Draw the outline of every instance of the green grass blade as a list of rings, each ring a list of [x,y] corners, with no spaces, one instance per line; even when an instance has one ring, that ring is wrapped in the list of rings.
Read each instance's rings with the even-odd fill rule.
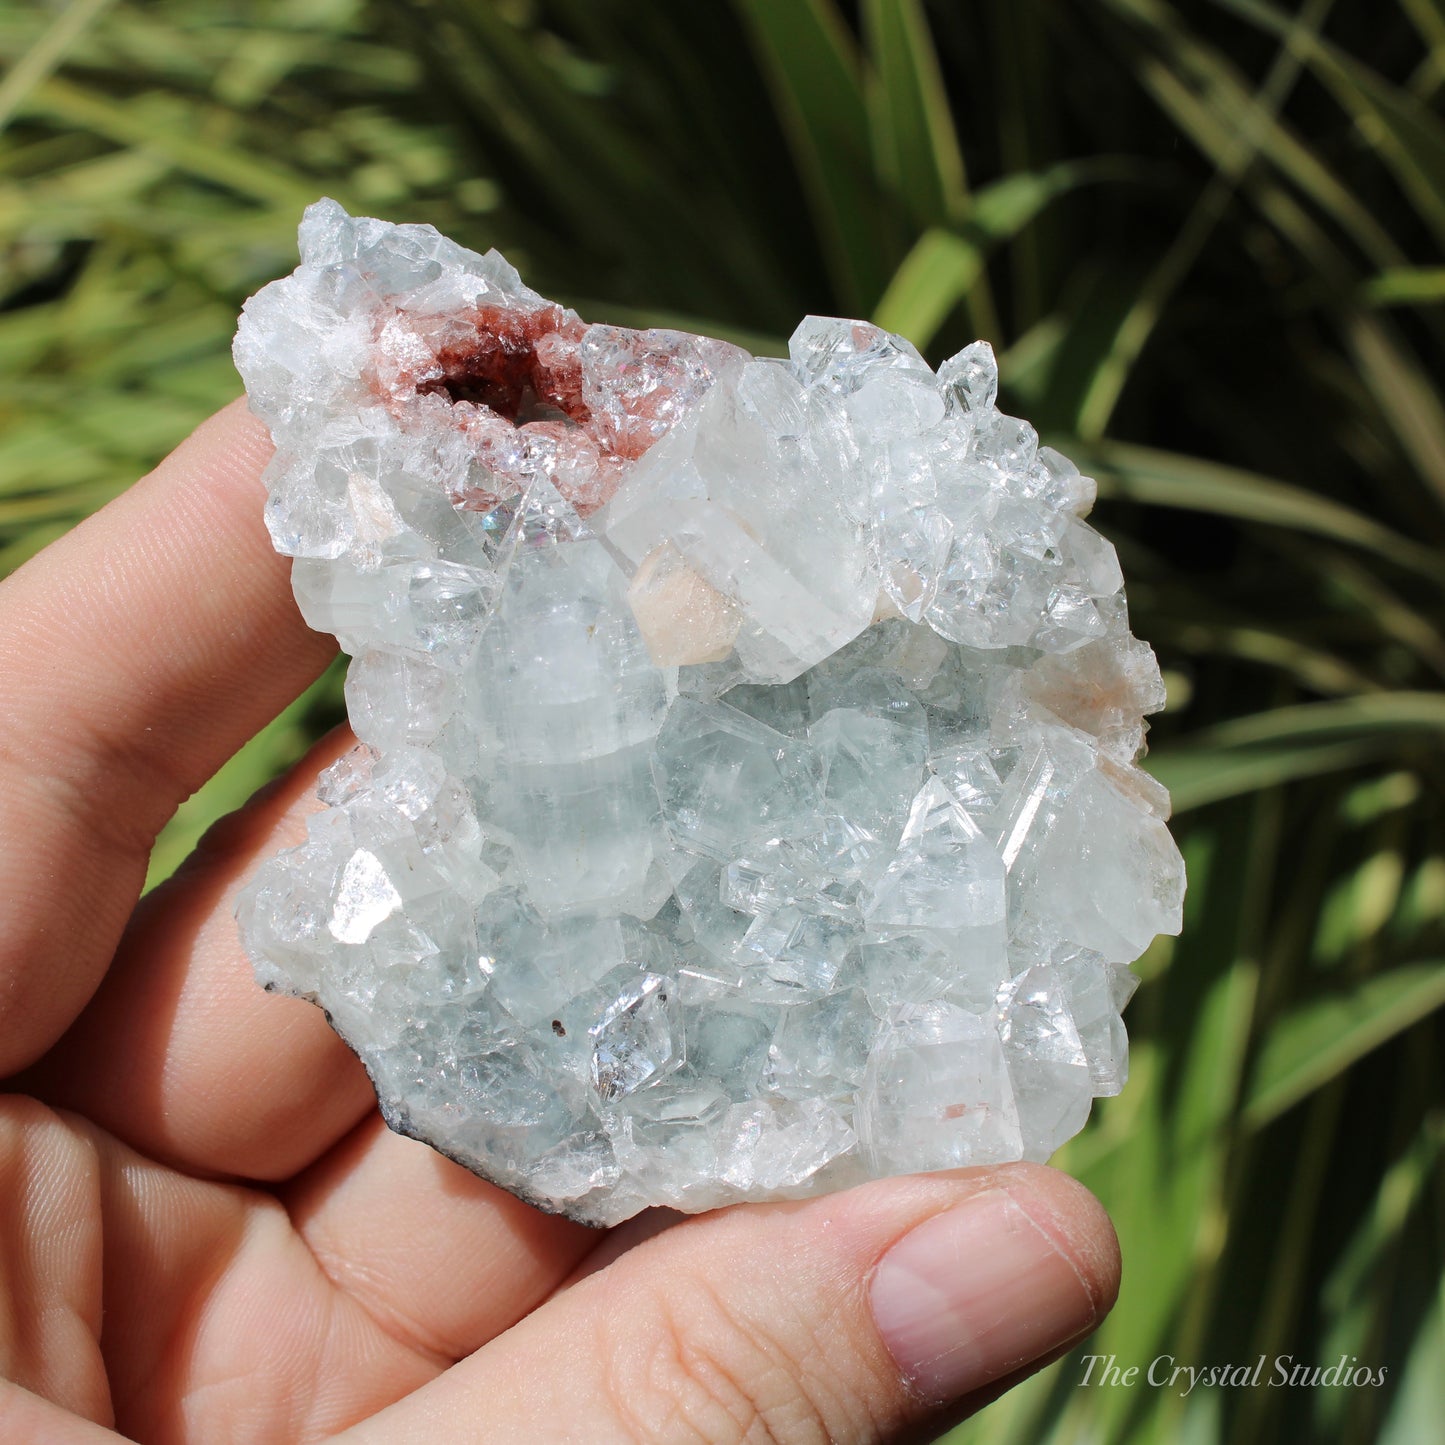
[[[968,296],[980,278],[990,250],[1028,225],[1057,197],[1083,183],[1100,178],[1099,167],[1062,164],[1045,173],[1013,175],[996,182],[977,192],[967,225],[955,231],[932,227],[921,235],[892,278],[872,315],[877,325],[906,336],[922,349],[929,347],[949,314]]]
[[[1137,67],[1140,81],[1162,108],[1216,165],[1227,166],[1234,152],[1242,119],[1252,113],[1253,93],[1236,66],[1224,54],[1191,30],[1176,9],[1160,0],[1103,0],[1103,6],[1131,31],[1143,35],[1152,49]],[[1332,217],[1379,267],[1404,262],[1402,246],[1288,123],[1262,117],[1257,135],[1259,150],[1280,177]]]
[[[1307,61],[1351,115],[1361,132],[1378,150],[1439,240],[1445,242],[1445,126],[1430,112],[1342,50],[1313,35],[1300,35],[1295,39]],[[1283,35],[1291,31],[1291,18],[1262,0],[1212,0],[1218,5],[1274,34]]]
[[[1434,1308],[1413,1342],[1398,1389],[1388,1415],[1376,1440],[1376,1445],[1416,1445],[1431,1438],[1445,1417],[1445,1372],[1439,1365],[1445,1357],[1445,1274],[1437,1282]]]
[[[1438,678],[1445,679],[1445,640],[1439,620],[1409,603],[1380,577],[1378,568],[1370,566],[1368,557],[1344,553],[1339,548],[1315,548],[1318,564],[1331,592],[1338,594],[1377,631],[1381,641],[1391,640],[1411,652]],[[1286,553],[1295,553],[1305,548],[1303,544],[1283,548]]]
[[[969,292],[983,273],[985,254],[983,244],[935,227],[924,231],[894,275],[873,313],[873,320],[884,329],[904,335],[922,350],[930,345],[943,323]]]
[[[735,0],[747,23],[806,187],[840,301],[858,315],[867,314],[882,293],[895,260],[897,231],[873,171],[868,113],[857,46],[831,0]]]
[[[1392,692],[1281,707],[1219,724],[1151,755],[1146,766],[1169,789],[1176,813],[1183,813],[1232,796],[1351,768],[1394,752],[1403,742],[1445,731],[1445,694]]]
[[[1395,967],[1349,990],[1302,1004],[1276,1026],[1267,1041],[1252,1075],[1243,1117],[1246,1127],[1259,1129],[1354,1065],[1361,1058],[1445,1005],[1445,961],[1436,960]]]
[[[1361,292],[1366,304],[1377,306],[1409,306],[1434,304],[1445,301],[1445,267],[1396,267],[1382,272],[1368,281]]]
[[[1304,779],[1344,771],[1371,760],[1389,751],[1389,742],[1376,738],[1362,738],[1328,745],[1260,747],[1236,750],[1181,745],[1151,754],[1145,767],[1168,788],[1174,813],[1178,816],[1219,801]]]
[[[1162,613],[1157,599],[1147,607],[1149,639],[1157,646],[1164,645],[1195,658],[1215,654],[1279,670],[1310,691],[1331,695],[1350,695],[1381,690],[1382,684],[1341,656],[1313,646],[1299,634],[1201,618],[1188,590],[1183,590],[1179,602],[1183,620]],[[1147,589],[1137,584],[1130,590],[1136,604],[1150,596]]]
[[[1438,1172],[1445,1147],[1445,1131],[1427,1124],[1418,1128],[1414,1109],[1395,1107],[1408,1121],[1405,1143],[1382,1176],[1370,1208],[1363,1212],[1359,1226],[1342,1251],[1324,1287],[1323,1299],[1332,1319],[1330,1348],[1362,1355],[1369,1345],[1376,1307],[1387,1293],[1379,1287],[1382,1272],[1392,1269],[1393,1259],[1405,1247],[1412,1218],[1428,1210],[1432,1184]]]
[[[0,132],[4,129],[32,90],[50,76],[70,49],[109,6],[113,0],[71,0],[32,47],[0,80]]]
[[[1414,26],[1427,47],[1430,59],[1438,62],[1445,59],[1445,4],[1440,0],[1400,0],[1401,8]]]
[[[1081,436],[1094,440],[1104,434],[1133,371],[1172,296],[1196,264],[1222,220],[1241,177],[1260,152],[1267,131],[1278,126],[1278,116],[1297,79],[1302,66],[1296,32],[1315,34],[1333,6],[1335,0],[1311,0],[1294,19],[1264,80],[1250,101],[1225,149],[1214,152],[1215,175],[1191,209],[1179,233],[1151,271],[1130,308],[1121,319],[1106,353],[1099,357],[1090,384],[1078,408],[1075,426]]]
[[[151,151],[191,174],[258,201],[295,213],[317,198],[316,184],[268,161],[207,141],[196,131],[189,132],[177,125],[174,111],[162,116],[140,98],[124,104],[61,78],[53,78],[36,87],[23,102],[21,111],[86,130],[120,145]],[[348,192],[343,182],[337,189],[342,199]]]
[[[1445,692],[1395,692],[1285,706],[1223,722],[1198,735],[1202,745],[1242,748],[1261,744],[1325,742],[1376,735],[1388,737],[1445,732]]]
[[[1186,455],[1118,442],[1085,443],[1065,436],[1054,443],[1084,469],[1097,474],[1101,496],[1198,511],[1323,537],[1365,550],[1438,583],[1444,580],[1439,553],[1395,532],[1367,516],[1321,495],[1259,474]]]
[[[964,162],[938,60],[920,0],[865,0],[862,10],[864,37],[873,68],[866,87],[868,111],[880,171],[889,183],[896,200],[920,228],[962,222],[969,203]]]
[[[1422,476],[1432,488],[1440,504],[1445,507],[1445,407],[1425,367],[1414,357],[1403,336],[1391,334],[1382,315],[1356,311],[1347,321],[1347,332],[1360,366],[1381,409]]]

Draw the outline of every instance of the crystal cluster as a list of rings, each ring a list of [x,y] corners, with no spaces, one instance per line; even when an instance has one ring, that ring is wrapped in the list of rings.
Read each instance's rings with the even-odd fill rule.
[[[467,252],[426,226],[388,226],[319,202],[301,225],[302,266],[247,303],[234,351],[253,405],[275,434],[266,518],[306,619],[352,653],[346,699],[360,747],[326,773],[306,843],[266,863],[243,896],[241,926],[262,983],[318,1002],[370,1071],[388,1121],[539,1206],[605,1225],[656,1203],[687,1210],[819,1192],[883,1174],[1049,1155],[1125,1077],[1128,966],[1158,933],[1178,931],[1183,881],[1162,788],[1137,767],[1147,715],[1165,701],[1153,652],[1130,635],[1115,549],[1084,522],[1094,486],[1022,421],[998,411],[993,353],[977,342],[933,372],[908,342],[864,322],[808,317],[781,361],[682,333],[587,324],[528,289],[500,255]]]

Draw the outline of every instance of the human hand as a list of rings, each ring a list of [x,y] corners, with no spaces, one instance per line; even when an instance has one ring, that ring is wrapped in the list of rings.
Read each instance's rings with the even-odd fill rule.
[[[146,1442],[348,1439],[359,1441],[873,1441],[931,1437],[1088,1333],[1114,1301],[1120,1267],[1112,1227],[1093,1197],[1058,1172],[1026,1164],[889,1180],[811,1202],[730,1208],[668,1227],[645,1217],[605,1235],[536,1211],[382,1124],[364,1071],[312,1006],[256,988],[233,924],[234,894],[260,858],[301,839],[317,773],[352,743],[345,728],[213,831],[173,880],[137,903],[153,838],[179,802],[320,672],[334,645],[304,627],[260,521],[266,431],[238,402],[207,423],[151,475],[0,585],[0,1069],[11,1087],[0,1113],[0,1439],[66,1445],[127,1435]]]

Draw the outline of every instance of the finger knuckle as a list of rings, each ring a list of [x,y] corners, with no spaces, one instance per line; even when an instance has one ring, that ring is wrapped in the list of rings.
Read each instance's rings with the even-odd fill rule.
[[[878,1437],[866,1391],[836,1361],[828,1327],[809,1320],[803,1308],[774,1305],[766,1312],[741,1306],[703,1276],[673,1279],[630,1312],[636,1324],[628,1331],[612,1332],[607,1383],[609,1401],[629,1440],[683,1445],[805,1445],[836,1440],[867,1441]]]

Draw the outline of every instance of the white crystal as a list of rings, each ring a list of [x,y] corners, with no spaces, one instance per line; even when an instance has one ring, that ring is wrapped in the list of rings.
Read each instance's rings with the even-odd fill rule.
[[[624,993],[611,1001],[588,1031],[592,1046],[591,1081],[602,1103],[614,1103],[661,1074],[680,1057],[680,1040],[674,1040],[672,1025],[666,1010],[668,979],[646,973]]]
[[[881,928],[977,929],[1003,925],[1005,913],[1005,864],[999,853],[943,784],[934,776],[924,784],[913,801],[896,853],[863,909],[866,917]]]
[[[821,800],[821,764],[813,749],[722,703],[703,703],[684,697],[675,701],[661,730],[652,756],[652,768],[663,817],[676,844],[690,851],[722,859],[753,838],[799,836],[813,826]]]
[[[342,944],[364,944],[378,926],[401,906],[402,899],[376,855],[365,849],[358,849],[347,863],[342,873],[328,928],[332,936]]]
[[[1164,692],[1152,651],[1129,634],[1117,554],[1085,521],[1095,487],[1021,420],[1000,413],[993,351],[976,342],[934,372],[908,342],[864,321],[805,318],[783,362],[673,331],[591,326],[529,290],[501,256],[471,254],[424,226],[388,226],[321,201],[305,215],[300,269],[248,301],[234,350],[252,402],[276,437],[265,516],[306,618],[352,652],[346,701],[361,747],[325,772],[304,844],[266,863],[243,894],[238,915],[261,982],[318,1002],[368,1066],[388,1120],[540,1206],[606,1225],[655,1203],[695,1211],[738,1200],[804,1196],[884,1173],[1049,1155],[1127,1075],[1128,962],[1180,921],[1183,869],[1166,827],[1168,796],[1135,762]]]
[[[905,1007],[886,1023],[870,1057],[867,1075],[857,1097],[858,1130],[869,1169],[879,1173],[958,1167],[1024,1156],[1019,1114],[997,1021],[942,1001],[921,1007]]]

